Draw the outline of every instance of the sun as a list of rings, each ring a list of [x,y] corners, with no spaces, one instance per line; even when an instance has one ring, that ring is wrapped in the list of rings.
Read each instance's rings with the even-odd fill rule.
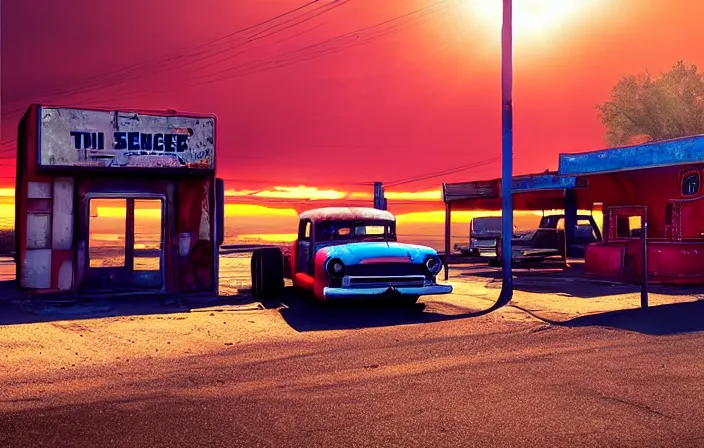
[[[560,28],[570,25],[580,17],[586,16],[600,0],[513,0],[513,32],[514,40],[555,38],[555,32]],[[491,28],[494,32],[498,33],[502,23],[503,0],[463,0],[464,8],[473,20],[479,19],[482,24]]]

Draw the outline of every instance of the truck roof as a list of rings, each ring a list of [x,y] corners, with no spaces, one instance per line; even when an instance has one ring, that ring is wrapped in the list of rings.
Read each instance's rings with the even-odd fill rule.
[[[306,219],[313,222],[328,221],[347,221],[360,220],[395,221],[394,215],[390,212],[369,207],[325,207],[306,211],[300,214],[300,219]]]

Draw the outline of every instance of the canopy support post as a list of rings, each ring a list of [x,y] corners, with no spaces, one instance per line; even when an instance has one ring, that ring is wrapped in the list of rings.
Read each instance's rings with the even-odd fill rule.
[[[444,266],[444,278],[446,282],[449,278],[449,259],[451,251],[451,204],[446,202],[445,219],[445,254],[443,262]]]

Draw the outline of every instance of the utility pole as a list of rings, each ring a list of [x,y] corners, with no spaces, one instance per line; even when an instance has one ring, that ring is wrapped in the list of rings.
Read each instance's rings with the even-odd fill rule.
[[[503,278],[502,287],[497,305],[504,306],[511,301],[513,293],[512,260],[513,214],[512,192],[513,138],[512,120],[513,116],[512,89],[513,80],[512,59],[513,54],[512,47],[512,0],[503,0],[503,17],[501,43],[501,57],[502,65],[501,70],[502,110],[502,153],[501,157],[502,167],[501,193],[502,199],[502,247],[503,257],[502,272]]]
[[[387,210],[387,201],[384,195],[384,191],[382,182],[374,182],[374,192],[373,207],[380,210]]]

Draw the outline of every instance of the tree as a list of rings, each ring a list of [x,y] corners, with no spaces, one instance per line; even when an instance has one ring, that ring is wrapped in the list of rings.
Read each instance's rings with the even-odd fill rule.
[[[619,80],[613,88],[609,100],[596,106],[599,117],[606,128],[606,141],[609,146],[616,146],[640,143],[653,140],[657,141],[697,134],[704,134],[704,75],[698,72],[696,66],[679,60],[670,70],[654,78],[647,71],[643,74],[626,76]]]

